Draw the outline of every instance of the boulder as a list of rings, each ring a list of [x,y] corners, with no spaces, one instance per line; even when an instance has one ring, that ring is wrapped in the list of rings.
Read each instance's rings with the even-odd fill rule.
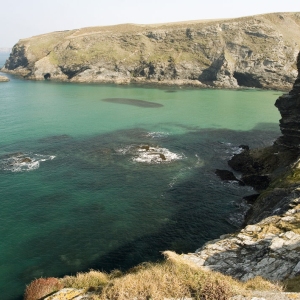
[[[221,180],[228,181],[235,181],[242,185],[244,185],[244,183],[235,177],[235,176],[231,171],[225,170],[216,169],[215,173]]]
[[[11,80],[5,76],[0,75],[0,82],[7,82]]]

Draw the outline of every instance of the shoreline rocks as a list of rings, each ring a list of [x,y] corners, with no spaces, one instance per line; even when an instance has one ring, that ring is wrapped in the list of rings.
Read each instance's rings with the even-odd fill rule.
[[[254,225],[249,225],[237,233],[225,235],[216,240],[208,242],[200,249],[194,253],[184,254],[183,258],[194,263],[198,266],[202,267],[228,275],[243,281],[260,276],[272,281],[280,281],[300,275],[300,257],[299,253],[300,241],[300,198],[295,198],[289,204],[294,207],[281,216],[271,216]],[[300,195],[300,191],[297,190],[297,195]]]
[[[5,76],[0,75],[0,82],[7,82],[11,80]]]

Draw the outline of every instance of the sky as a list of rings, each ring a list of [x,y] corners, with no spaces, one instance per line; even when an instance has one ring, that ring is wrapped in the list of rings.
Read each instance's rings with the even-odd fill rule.
[[[0,7],[0,48],[5,47],[11,47],[21,39],[49,32],[87,27],[128,23],[147,24],[208,19],[229,18],[247,16],[257,14],[276,12],[300,12],[300,0],[252,0],[248,1],[236,0],[161,0],[74,0],[1,0]]]

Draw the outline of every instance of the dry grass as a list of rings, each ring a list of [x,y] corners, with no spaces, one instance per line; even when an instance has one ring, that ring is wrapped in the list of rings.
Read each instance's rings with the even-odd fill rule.
[[[61,279],[61,282],[65,288],[98,288],[103,286],[107,284],[109,280],[109,278],[107,274],[102,272],[91,270],[90,272],[84,273],[79,273],[78,272],[76,276],[65,276],[65,277]]]
[[[251,279],[244,283],[243,285],[246,290],[253,290],[266,291],[270,291],[270,290],[274,291],[274,290],[279,292],[283,291],[283,287],[282,284],[278,283],[272,283],[259,276],[256,277]]]
[[[40,278],[33,281],[27,286],[25,292],[24,296],[24,300],[38,300],[63,288],[63,286],[60,281],[60,280],[56,278],[51,277],[49,278]]]
[[[118,271],[114,271],[109,274],[92,270],[87,273],[79,273],[75,276],[66,276],[58,281],[62,287],[82,288],[94,292],[93,297],[94,300],[104,300],[115,299],[119,300],[132,299],[150,299],[154,300],[167,298],[172,299],[178,299],[189,298],[205,300],[226,300],[235,295],[247,295],[251,290],[278,291],[282,290],[281,286],[277,284],[273,284],[260,277],[255,278],[243,283],[233,279],[232,277],[223,275],[219,273],[205,270],[198,267],[193,264],[182,259],[182,257],[173,252],[167,251],[163,253],[167,259],[161,263],[145,263],[133,268],[124,274]],[[30,298],[25,298],[25,300],[33,300],[38,299],[42,296],[38,295]],[[36,280],[28,286],[36,286]],[[289,282],[289,287],[293,284]]]
[[[116,299],[120,300],[125,299],[156,299],[173,298],[180,299],[186,297],[191,297],[199,299],[222,300],[228,299],[234,293],[229,283],[226,283],[225,276],[215,273],[208,274],[202,271],[193,269],[190,265],[186,264],[175,263],[167,261],[161,264],[143,264],[130,271],[130,273],[123,277],[112,280],[99,294],[97,299]]]
[[[94,297],[95,300],[110,299],[116,299],[120,300],[131,299],[157,299],[172,298],[180,299],[186,297],[191,297],[195,299],[216,300],[224,300],[228,299],[233,295],[242,293],[247,294],[247,290],[255,289],[266,290],[280,290],[280,287],[269,282],[261,278],[255,278],[246,283],[242,283],[229,277],[216,272],[207,271],[199,268],[192,264],[185,261],[178,255],[168,251],[163,254],[168,258],[162,263],[144,263],[132,269],[126,275],[116,278],[112,278],[107,285],[100,289]]]

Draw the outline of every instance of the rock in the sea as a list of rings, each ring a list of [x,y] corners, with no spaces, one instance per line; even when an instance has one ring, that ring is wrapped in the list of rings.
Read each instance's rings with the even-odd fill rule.
[[[256,201],[260,194],[253,194],[251,195],[245,196],[242,198],[248,202],[246,203],[252,204]]]
[[[252,186],[254,189],[259,191],[267,188],[270,182],[270,178],[266,175],[261,175],[251,174],[253,175],[248,175],[242,176],[241,180],[245,185]]]
[[[238,179],[236,177],[231,171],[225,170],[216,169],[215,173],[221,180],[228,181],[235,181],[242,185],[244,185],[244,183]]]
[[[5,76],[0,75],[0,82],[7,82],[11,80]]]

